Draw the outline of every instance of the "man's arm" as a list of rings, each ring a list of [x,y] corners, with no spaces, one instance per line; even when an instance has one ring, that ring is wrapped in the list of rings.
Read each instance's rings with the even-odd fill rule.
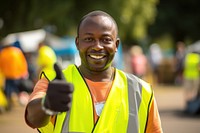
[[[46,123],[47,125],[50,119],[50,116],[45,113],[42,109],[42,105],[41,104],[42,98],[38,98],[36,99],[35,99],[29,102],[26,108],[26,116],[25,114],[26,123],[33,128],[38,128],[46,125]]]
[[[47,115],[45,113],[42,109],[42,107],[41,103],[42,99],[46,94],[46,92],[48,87],[49,81],[45,78],[39,79],[35,86],[32,93],[31,94],[29,99],[29,103],[27,105],[25,113],[25,118],[26,122],[30,127],[34,128],[38,128],[44,126],[49,120],[51,118]]]
[[[55,63],[54,68],[56,72],[56,77],[53,81],[49,82],[46,78],[41,78],[37,83],[30,97],[29,102],[26,108],[25,117],[26,123],[30,126],[34,128],[38,128],[47,125],[50,120],[50,116],[56,115],[59,112],[65,112],[69,110],[71,105],[72,94],[73,90],[73,85],[69,83],[65,80],[61,70]]]

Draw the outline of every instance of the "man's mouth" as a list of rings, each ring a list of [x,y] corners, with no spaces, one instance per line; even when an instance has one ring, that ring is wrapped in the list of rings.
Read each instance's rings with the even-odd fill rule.
[[[90,55],[88,56],[94,59],[101,59],[105,57],[105,55]]]

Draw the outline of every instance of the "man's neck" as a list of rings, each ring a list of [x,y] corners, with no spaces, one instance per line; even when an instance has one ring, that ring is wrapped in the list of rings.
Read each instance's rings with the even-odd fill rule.
[[[105,81],[109,81],[113,80],[114,74],[114,68],[112,67],[110,67],[103,71],[93,71],[89,70],[84,67],[81,67],[80,65],[79,70],[81,72],[82,76],[92,81],[98,81],[100,82]]]

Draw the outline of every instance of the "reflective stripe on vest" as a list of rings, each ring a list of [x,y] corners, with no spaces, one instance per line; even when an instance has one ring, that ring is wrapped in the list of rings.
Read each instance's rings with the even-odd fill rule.
[[[145,131],[149,109],[150,104],[151,106],[152,92],[150,86],[146,83],[132,75],[126,74],[120,70],[116,70],[115,76],[112,87],[106,102],[103,110],[95,126],[94,122],[93,109],[93,104],[91,96],[87,85],[83,78],[76,67],[76,66],[72,65],[67,68],[64,72],[64,74],[68,82],[74,83],[74,88],[72,106],[70,112],[62,113],[58,115],[53,133],[64,133],[76,132],[97,133],[101,132],[118,133],[144,133]],[[52,133],[50,131],[47,133]]]
[[[151,89],[150,85],[143,81],[144,80],[139,79],[133,75],[131,74],[127,74],[128,83],[128,87],[129,105],[129,121],[128,126],[127,133],[145,133],[148,117],[149,109],[151,105],[153,96],[153,92]]]

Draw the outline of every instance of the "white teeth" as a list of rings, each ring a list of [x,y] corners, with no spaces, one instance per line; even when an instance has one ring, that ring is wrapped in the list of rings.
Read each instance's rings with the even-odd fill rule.
[[[100,59],[104,57],[105,56],[99,55],[91,55],[89,56],[95,59]]]

